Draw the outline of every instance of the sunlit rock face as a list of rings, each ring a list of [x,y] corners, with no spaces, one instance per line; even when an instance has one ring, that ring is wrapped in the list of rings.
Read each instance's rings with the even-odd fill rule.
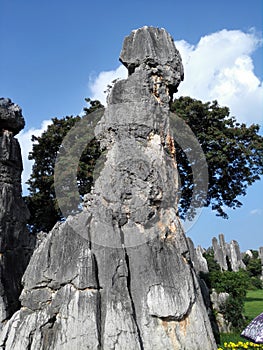
[[[120,58],[129,71],[128,79],[115,82],[108,98],[108,106],[95,130],[96,137],[100,141],[102,149],[107,150],[106,160],[91,194],[85,195],[84,208],[81,213],[55,226],[35,251],[24,276],[24,289],[21,296],[22,307],[7,324],[2,333],[2,349],[67,349],[142,350],[181,349],[210,350],[216,348],[208,317],[203,302],[196,276],[189,259],[188,246],[177,212],[178,175],[174,147],[169,125],[169,101],[183,77],[181,58],[170,35],[163,29],[144,27],[133,32],[125,39]]]
[[[247,268],[242,260],[242,258],[238,242],[233,240],[229,243],[225,243],[225,238],[223,234],[219,234],[219,244],[217,238],[214,237],[212,241],[212,245],[213,247],[215,260],[220,266],[221,270],[225,271],[229,270],[237,272],[240,268],[245,269]]]
[[[26,223],[29,213],[22,199],[21,190],[21,181],[22,163],[20,146],[18,140],[14,137],[24,126],[25,122],[20,107],[7,98],[0,98],[0,321],[1,319],[0,328],[6,319],[10,318],[14,312],[18,310],[20,306],[19,297],[22,288],[21,283],[22,276],[28,263],[32,248],[33,243],[26,228]]]

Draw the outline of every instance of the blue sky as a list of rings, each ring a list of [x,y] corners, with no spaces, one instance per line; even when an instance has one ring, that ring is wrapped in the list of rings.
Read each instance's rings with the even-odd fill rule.
[[[160,1],[152,0],[127,2],[117,1],[51,0],[40,1],[0,0],[0,58],[0,96],[9,97],[22,107],[26,122],[26,128],[20,137],[23,147],[24,159],[30,147],[30,134],[40,132],[50,118],[78,114],[85,105],[84,97],[103,97],[103,87],[106,81],[116,76],[125,74],[119,63],[118,59],[124,37],[132,30],[145,25],[151,25],[166,28],[174,38],[175,42],[183,57],[186,71],[186,79],[178,93],[206,100],[217,98],[222,105],[229,105],[233,114],[247,123],[262,123],[262,0],[246,1],[242,0],[200,1]],[[250,188],[241,209],[229,212],[230,220],[223,220],[213,214],[206,208],[187,234],[192,237],[195,243],[210,246],[212,237],[224,232],[227,240],[236,239],[244,250],[251,247],[256,248],[263,244],[262,231],[263,208],[262,201],[263,187],[261,181]],[[25,174],[29,172],[29,165],[25,162]]]

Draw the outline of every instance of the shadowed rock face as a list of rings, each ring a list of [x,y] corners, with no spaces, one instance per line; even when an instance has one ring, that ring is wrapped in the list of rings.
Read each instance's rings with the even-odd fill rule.
[[[25,124],[24,117],[23,119],[21,108],[17,105],[13,103],[12,102],[9,98],[0,98],[0,133],[3,129],[11,132],[15,135],[17,134],[24,128]]]
[[[21,180],[22,164],[20,147],[16,138],[14,138],[13,133],[17,133],[25,126],[20,107],[12,103],[10,99],[6,99],[0,98],[0,318],[1,322],[9,318],[20,307],[19,298],[21,290],[21,279],[27,265],[32,247],[30,240],[29,234],[26,228],[26,223],[29,213],[22,199],[21,192]]]
[[[82,213],[68,219],[65,223],[57,224],[35,251],[24,276],[24,289],[21,296],[22,307],[7,324],[2,333],[2,349],[68,349],[139,350],[183,349],[210,350],[216,348],[208,317],[203,302],[195,272],[189,263],[187,242],[177,214],[177,170],[173,144],[169,126],[169,106],[171,91],[178,85],[182,71],[181,59],[170,36],[162,29],[143,27],[125,39],[121,59],[130,70],[129,79],[118,81],[114,86],[108,98],[108,106],[95,131],[96,137],[100,140],[102,149],[108,149],[104,167],[95,183],[93,192],[85,197],[84,209]],[[142,39],[146,36],[150,38],[147,43]]]

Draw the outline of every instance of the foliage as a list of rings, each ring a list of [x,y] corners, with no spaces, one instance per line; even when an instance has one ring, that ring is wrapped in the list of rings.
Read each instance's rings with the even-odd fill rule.
[[[246,321],[246,326],[258,315],[262,312],[263,290],[248,290],[245,300],[245,311],[244,313]],[[256,344],[252,342],[247,342],[240,336],[240,332],[236,333],[223,333],[220,335],[221,343],[220,341],[221,347],[220,345],[219,349],[224,349],[222,350],[234,348],[232,349],[253,349],[257,348],[259,349],[263,349],[263,345]]]
[[[260,277],[256,277],[252,276],[250,279],[250,284],[249,289],[258,290],[256,289],[261,289],[263,288],[263,284],[261,279]]]
[[[263,288],[261,278],[262,271],[261,260],[258,256],[258,251],[254,250],[251,250],[253,255],[252,256],[252,257],[247,254],[245,255],[243,259],[242,259],[246,266],[246,271],[248,272],[250,279],[250,284],[249,288],[252,289],[259,289]]]
[[[211,273],[214,272],[219,272],[221,271],[220,266],[215,260],[214,257],[214,252],[212,248],[210,246],[203,255],[207,262],[209,272],[202,272],[204,271],[199,272],[199,277],[204,280],[207,286],[210,290],[210,292],[212,288],[211,281]]]
[[[237,272],[229,271],[222,271],[224,272],[217,271],[211,272],[210,275],[211,285],[218,293],[223,292],[229,293],[233,298],[239,298],[243,300],[243,302],[246,295],[246,292],[249,285],[249,281],[247,273],[243,270],[241,270]]]
[[[214,252],[212,248],[208,248],[204,254],[203,255],[205,258],[207,262],[209,272],[218,271],[220,271],[220,265],[215,261],[214,256]]]
[[[29,188],[29,195],[24,198],[30,211],[31,215],[28,225],[32,232],[49,231],[57,221],[61,220],[63,216],[57,204],[56,195],[54,185],[54,168],[58,153],[61,149],[62,142],[67,134],[82,117],[76,116],[67,116],[61,119],[55,118],[52,119],[52,124],[48,126],[47,130],[39,137],[32,136],[33,145],[33,149],[29,156],[30,159],[35,161],[32,169],[32,173],[28,182]],[[96,159],[100,154],[98,142],[94,139],[92,140],[84,151],[80,159],[77,180],[80,196],[89,192],[93,181],[93,171]],[[94,111],[103,107],[99,101],[90,101],[89,99],[85,100],[90,103],[90,107],[85,109],[85,116],[83,117],[88,119],[90,114]],[[64,181],[66,178],[69,167],[65,163],[64,172]],[[99,122],[96,119],[95,123]]]
[[[245,324],[244,313],[244,305],[246,293],[249,283],[248,275],[245,271],[241,270],[238,272],[228,271],[218,272],[220,271],[215,271],[210,274],[210,280],[211,285],[218,293],[225,292],[229,294],[229,298],[228,298],[220,311],[222,312],[226,320],[231,324],[233,329],[239,330],[243,328]]]
[[[261,261],[258,257],[257,259],[251,259],[248,264],[247,266],[247,270],[250,276],[255,276],[253,277],[260,276],[262,271],[261,266]]]
[[[204,103],[189,97],[181,97],[173,102],[170,109],[186,122],[191,128],[203,149],[208,167],[209,183],[207,196],[205,205],[210,206],[222,217],[227,218],[227,213],[223,210],[224,206],[229,207],[234,209],[239,207],[243,204],[236,197],[245,195],[247,187],[259,179],[263,172],[263,137],[258,134],[259,126],[254,124],[248,127],[244,124],[237,123],[235,118],[229,116],[229,109],[226,107],[220,107],[217,101]],[[191,192],[194,186],[190,164],[186,156],[186,152],[176,143],[176,149],[177,161],[182,185],[181,208],[181,216],[185,214],[190,205],[191,197]]]
[[[224,316],[224,317],[228,322],[233,330],[242,330],[245,326],[245,319],[243,315],[244,313],[244,297],[235,297],[231,294],[227,299],[225,303],[222,306],[220,311]]]
[[[209,176],[208,193],[195,193],[194,202],[201,205],[211,205],[218,215],[227,217],[222,206],[234,208],[241,206],[241,202],[236,197],[246,194],[246,188],[259,178],[263,171],[263,138],[258,135],[259,126],[255,125],[248,127],[243,124],[238,124],[233,117],[229,117],[229,109],[225,107],[220,107],[216,101],[205,103],[186,97],[182,97],[171,103],[171,110],[178,115],[177,119],[183,120],[190,126],[203,149],[208,167]],[[54,166],[57,155],[64,150],[60,146],[64,138],[71,129],[81,118],[72,116],[60,119],[56,118],[52,119],[53,124],[39,137],[31,137],[34,143],[32,151],[28,158],[35,161],[29,183],[29,195],[25,198],[31,213],[29,225],[32,231],[36,232],[42,230],[49,231],[57,221],[64,218],[58,207],[55,197],[54,182]],[[175,137],[176,154],[181,183],[180,215],[184,218],[186,213],[190,211],[193,200],[193,192],[196,185],[193,181],[193,173],[187,152],[178,145]],[[80,159],[77,178],[78,187],[80,195],[89,192],[93,181],[93,172],[96,163],[101,154],[98,143],[94,138],[83,152]],[[89,103],[89,107],[84,108],[85,114],[84,118],[93,118],[92,112],[103,107],[99,101],[85,100]],[[66,184],[66,176],[70,170],[65,163],[64,173],[65,188],[71,184]],[[174,113],[171,113],[171,126],[176,125]],[[198,181],[202,182],[202,176]]]
[[[244,305],[246,293],[247,289],[249,285],[249,278],[247,273],[243,269],[237,272],[229,271],[222,271],[214,270],[205,275],[205,280],[211,292],[214,288],[217,293],[225,292],[229,294],[229,296],[224,305],[222,305],[220,312],[223,314],[225,319],[231,324],[233,329],[239,330],[245,325],[244,310]]]

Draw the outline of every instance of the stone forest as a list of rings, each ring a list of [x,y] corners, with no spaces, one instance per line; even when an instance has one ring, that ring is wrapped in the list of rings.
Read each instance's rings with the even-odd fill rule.
[[[24,128],[25,122],[20,107],[7,98],[0,99],[0,194],[0,348],[7,350],[85,350],[142,350],[181,349],[190,350],[215,350],[218,333],[230,330],[231,326],[220,312],[220,306],[227,297],[227,293],[210,293],[202,274],[210,272],[205,248],[195,247],[191,239],[186,237],[177,211],[178,170],[169,120],[169,103],[184,75],[181,57],[171,36],[163,29],[144,27],[133,32],[125,38],[119,60],[128,68],[129,78],[115,82],[108,96],[108,105],[95,129],[95,134],[103,149],[107,150],[106,160],[103,168],[95,182],[92,192],[85,196],[85,204],[81,212],[58,223],[38,241],[27,229],[28,210],[22,198],[21,175],[23,168],[19,143],[15,136]],[[237,241],[226,242],[222,233],[218,239],[213,237],[211,251],[220,271],[236,271],[246,268]],[[263,247],[257,252],[263,267]],[[247,250],[246,255],[252,256],[252,252]]]

